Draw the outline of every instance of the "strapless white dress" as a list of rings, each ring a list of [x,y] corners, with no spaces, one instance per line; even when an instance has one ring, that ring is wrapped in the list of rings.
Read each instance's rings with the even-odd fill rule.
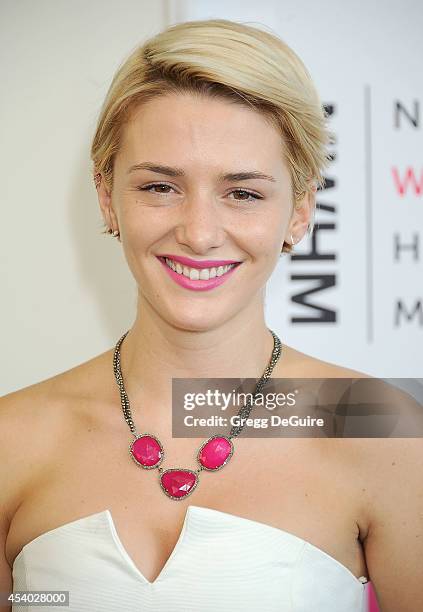
[[[154,582],[148,581],[134,563],[120,540],[109,509],[70,522],[42,534],[26,544],[16,558],[13,567],[13,591],[69,590],[69,607],[50,606],[12,605],[13,612],[67,611],[74,612],[217,612],[366,612],[366,577],[358,578],[346,567],[324,551],[297,536],[269,525],[209,508],[189,505],[177,544]]]

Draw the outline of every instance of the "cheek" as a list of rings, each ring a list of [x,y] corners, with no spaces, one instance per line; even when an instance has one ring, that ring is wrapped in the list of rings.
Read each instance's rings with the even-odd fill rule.
[[[249,223],[244,234],[245,243],[249,245],[249,250],[253,251],[259,256],[263,256],[267,258],[273,258],[275,251],[282,249],[282,238],[285,232],[285,227],[286,223],[281,214],[267,214],[253,219],[251,224]]]
[[[160,214],[160,210],[146,207],[136,201],[132,201],[128,206],[122,208],[122,215],[121,220],[124,227],[126,240],[130,248],[137,251],[147,249],[156,241],[163,237],[169,229],[169,223],[166,219],[166,216]]]

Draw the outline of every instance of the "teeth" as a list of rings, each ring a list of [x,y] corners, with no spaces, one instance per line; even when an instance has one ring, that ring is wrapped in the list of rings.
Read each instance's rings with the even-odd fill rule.
[[[165,258],[166,264],[173,270],[177,273],[183,275],[187,277],[191,280],[208,280],[212,278],[221,276],[230,270],[236,264],[230,264],[225,266],[221,266],[209,268],[200,269],[183,266],[178,262],[175,262],[169,258]]]

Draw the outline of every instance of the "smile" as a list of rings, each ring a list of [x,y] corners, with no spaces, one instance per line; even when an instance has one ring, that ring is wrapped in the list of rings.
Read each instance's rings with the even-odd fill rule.
[[[217,276],[221,276],[227,272],[236,265],[231,263],[230,265],[199,269],[187,266],[183,266],[178,262],[176,262],[168,258],[165,258],[165,261],[168,266],[177,273],[182,274],[192,280],[208,280]]]
[[[232,274],[235,269],[239,266],[241,262],[232,263],[225,265],[221,265],[209,267],[203,267],[197,268],[186,265],[166,257],[157,257],[168,273],[175,282],[181,286],[193,290],[207,290],[218,286],[227,280]]]

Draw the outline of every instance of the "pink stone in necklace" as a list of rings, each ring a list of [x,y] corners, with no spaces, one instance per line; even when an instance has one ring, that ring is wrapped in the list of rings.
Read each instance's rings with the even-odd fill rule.
[[[129,330],[117,342],[114,353],[113,364],[115,377],[120,390],[121,401],[124,417],[135,437],[129,448],[130,455],[137,465],[145,469],[158,469],[160,475],[159,483],[164,493],[173,500],[180,500],[191,494],[197,486],[199,481],[199,474],[202,470],[217,471],[224,467],[232,457],[234,450],[231,438],[236,437],[242,431],[245,421],[240,425],[232,427],[229,436],[214,435],[207,439],[201,446],[197,454],[198,469],[172,468],[164,470],[160,467],[165,455],[162,444],[157,437],[149,433],[137,434],[130,409],[129,400],[124,386],[120,363],[120,346]],[[274,340],[274,346],[270,361],[256,387],[251,402],[243,406],[238,413],[243,419],[247,419],[253,407],[256,395],[261,391],[265,383],[270,376],[281,354],[281,343],[278,336],[270,329]]]
[[[197,460],[201,468],[212,471],[220,470],[229,460],[233,453],[233,443],[228,437],[215,435],[207,440],[198,451]],[[192,492],[198,483],[198,474],[200,470],[194,471],[186,469],[169,469],[164,471],[159,468],[161,474],[160,481],[161,486],[165,493],[173,499],[179,499]],[[142,467],[147,469],[158,468],[164,457],[164,450],[159,440],[151,434],[144,433],[138,436],[130,445],[130,453],[135,462]]]

